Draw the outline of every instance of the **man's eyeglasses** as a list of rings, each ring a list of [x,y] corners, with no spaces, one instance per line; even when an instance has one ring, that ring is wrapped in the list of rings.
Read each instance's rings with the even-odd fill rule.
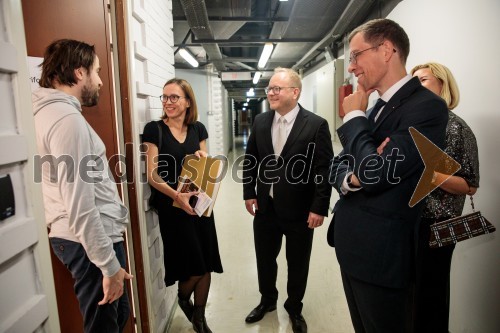
[[[298,87],[283,87],[275,86],[273,87],[268,87],[264,88],[265,93],[268,94],[272,91],[274,95],[280,94],[280,91],[283,89],[290,88],[294,89]]]
[[[375,46],[371,47],[368,48],[354,53],[351,53],[349,60],[350,64],[357,64],[357,57],[363,53],[364,52],[370,50],[375,49],[382,45],[383,43],[383,42]]]
[[[171,103],[175,103],[181,98],[186,98],[181,96],[175,95],[169,95],[171,96],[165,95],[158,96],[162,102],[167,102],[169,99]]]

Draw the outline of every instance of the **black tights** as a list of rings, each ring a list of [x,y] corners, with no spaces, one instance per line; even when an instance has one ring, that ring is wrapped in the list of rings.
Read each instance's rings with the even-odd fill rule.
[[[180,299],[189,299],[194,290],[194,306],[205,306],[207,302],[211,281],[211,273],[206,273],[201,276],[191,276],[188,280],[184,281],[179,281],[178,286],[178,291]]]

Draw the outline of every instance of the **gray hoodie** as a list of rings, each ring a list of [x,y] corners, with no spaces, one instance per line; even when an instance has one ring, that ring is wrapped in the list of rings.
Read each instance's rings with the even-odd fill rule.
[[[104,276],[111,276],[119,271],[120,266],[113,249],[113,243],[123,241],[123,233],[126,229],[128,210],[121,202],[116,185],[110,171],[103,142],[81,114],[81,105],[77,98],[56,89],[38,88],[32,96],[38,151],[41,158],[35,158],[35,167],[41,172],[46,221],[50,230],[49,237],[55,237],[81,243],[91,261],[100,268]]]

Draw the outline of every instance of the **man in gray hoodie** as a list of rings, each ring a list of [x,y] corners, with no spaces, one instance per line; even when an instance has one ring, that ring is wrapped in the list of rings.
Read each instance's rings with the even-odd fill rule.
[[[99,90],[102,84],[99,74],[100,66],[94,47],[82,42],[64,39],[53,42],[45,51],[39,88],[32,95],[39,158],[37,160],[41,173],[47,226],[51,229],[49,235],[51,245],[56,255],[71,273],[75,281],[74,286],[84,321],[84,332],[121,332],[128,318],[130,308],[123,281],[133,277],[125,271],[125,255],[123,243],[123,234],[126,229],[128,210],[121,202],[107,162],[104,144],[82,115],[82,106],[95,106],[99,98]]]

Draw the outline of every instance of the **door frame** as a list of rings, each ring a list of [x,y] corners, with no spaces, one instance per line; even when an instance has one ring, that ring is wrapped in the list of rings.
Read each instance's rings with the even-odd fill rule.
[[[140,159],[138,155],[139,151],[133,144],[126,144],[134,142],[133,119],[132,111],[130,101],[132,97],[130,92],[129,59],[127,51],[127,26],[125,20],[127,16],[126,11],[126,1],[120,0],[116,0],[111,5],[111,13],[115,20],[113,27],[113,38],[116,46],[114,49],[118,60],[114,67],[119,78],[118,89],[116,93],[119,97],[116,102],[121,109],[122,131],[125,147],[126,183],[126,189],[128,200],[130,226],[132,231],[132,235],[131,239],[135,270],[134,280],[136,281],[137,292],[133,294],[137,298],[134,303],[138,305],[137,318],[137,324],[140,325],[140,331],[145,332],[151,332],[151,328],[149,324],[149,314],[146,282],[143,257],[141,231],[141,225],[139,215],[138,194],[135,179],[136,172],[135,168],[134,159]]]

